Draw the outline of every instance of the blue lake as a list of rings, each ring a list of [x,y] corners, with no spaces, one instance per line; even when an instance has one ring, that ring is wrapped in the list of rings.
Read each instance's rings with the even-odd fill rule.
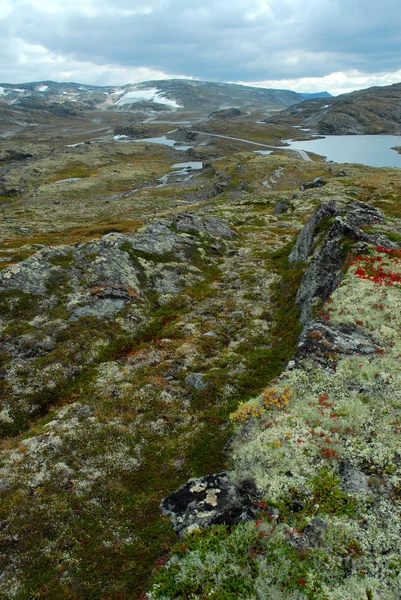
[[[327,160],[342,163],[359,163],[372,166],[381,167],[396,167],[401,168],[401,155],[391,148],[395,146],[401,146],[401,136],[379,135],[352,135],[348,136],[328,136],[322,139],[307,141],[287,141],[292,149],[300,149],[325,156]]]

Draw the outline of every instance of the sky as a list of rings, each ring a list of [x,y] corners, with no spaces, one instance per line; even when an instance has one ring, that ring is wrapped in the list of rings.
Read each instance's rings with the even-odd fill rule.
[[[398,0],[211,0],[48,0],[0,0],[0,82],[13,83],[48,80],[67,81],[99,85],[119,85],[149,80],[183,77],[211,81],[221,81],[307,92],[326,90],[335,95],[376,85],[387,85],[401,81],[401,12]]]

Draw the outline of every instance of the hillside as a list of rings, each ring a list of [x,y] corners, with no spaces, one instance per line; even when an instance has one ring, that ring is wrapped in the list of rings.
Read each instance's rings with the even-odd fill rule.
[[[210,137],[194,129],[190,148],[139,141],[118,141],[100,122],[65,116],[21,130],[8,129],[0,144],[0,344],[1,448],[0,455],[0,595],[7,600],[135,599],[298,600],[398,600],[400,593],[400,365],[400,171],[301,159],[284,148],[267,155],[255,154],[252,138],[271,144],[286,128],[245,121],[235,111],[229,119],[211,119],[207,127],[236,137]],[[154,136],[169,132],[170,123],[145,123]],[[121,113],[106,111],[118,125]]]
[[[388,134],[397,135],[401,133],[401,84],[395,84],[390,86],[374,87],[333,98],[316,98],[305,101],[295,107],[290,107],[279,114],[266,119],[268,123],[294,125],[309,129],[314,133],[326,135],[379,134]]]
[[[287,90],[268,89],[232,84],[180,79],[148,81],[137,84],[109,87],[92,86],[74,83],[58,83],[50,81],[17,84],[0,84],[0,106],[7,107],[17,110],[44,110],[57,115],[73,115],[86,110],[105,110],[147,112],[168,112],[177,110],[202,111],[210,111],[236,107],[260,107],[264,109],[287,107],[303,100],[303,95]]]

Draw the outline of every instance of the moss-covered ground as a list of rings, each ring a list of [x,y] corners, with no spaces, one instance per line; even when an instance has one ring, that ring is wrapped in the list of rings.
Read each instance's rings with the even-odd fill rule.
[[[86,241],[112,231],[130,232],[151,218],[189,210],[226,219],[239,236],[222,250],[205,246],[204,258],[191,256],[198,278],[161,305],[151,295],[146,309],[126,309],[110,320],[83,318],[71,324],[58,299],[62,283],[55,281],[49,295],[54,303],[29,295],[1,292],[1,328],[7,351],[0,357],[8,367],[15,342],[26,352],[26,364],[12,364],[15,381],[33,389],[25,408],[43,392],[42,382],[56,382],[51,394],[43,394],[42,411],[24,412],[23,422],[11,422],[7,407],[9,379],[3,382],[4,405],[0,417],[7,431],[3,442],[0,511],[5,525],[0,534],[2,573],[0,588],[4,598],[83,599],[139,599],[150,588],[152,578],[176,543],[169,522],[159,515],[158,502],[188,478],[223,469],[231,463],[224,449],[235,428],[229,417],[241,403],[259,396],[271,380],[279,376],[296,346],[300,330],[294,300],[303,270],[289,266],[286,260],[299,230],[320,200],[341,197],[388,202],[388,228],[397,233],[396,213],[398,173],[356,167],[343,174],[343,167],[317,162],[309,163],[284,157],[242,153],[212,162],[212,169],[185,185],[145,190],[178,159],[165,148],[106,144],[72,151],[56,165],[39,164],[38,181],[19,200],[7,204],[7,219],[3,224],[3,264],[17,263],[36,251],[39,245],[64,245]],[[297,422],[305,393],[314,405],[307,408],[310,429],[329,426],[345,428],[351,408],[343,401],[335,423],[318,399],[321,393],[335,393],[320,373],[312,370],[310,381],[290,373],[278,384],[291,386],[293,398],[285,411],[273,410],[277,423],[267,428],[265,416],[251,425],[260,436],[268,434],[268,440],[237,447],[238,473],[247,468],[265,488],[265,501],[275,504],[284,516],[278,524],[271,523],[261,507],[261,521],[231,530],[222,527],[199,534],[178,546],[179,562],[173,559],[167,571],[157,571],[154,597],[183,598],[252,598],[257,580],[259,598],[324,598],[315,591],[331,585],[343,567],[332,558],[343,552],[360,553],[362,569],[366,548],[353,529],[344,528],[342,519],[362,514],[360,506],[339,487],[337,471],[315,443],[312,456],[320,461],[310,477],[295,470],[291,488],[288,474],[266,485],[266,460],[293,462],[300,447],[293,432],[286,438],[287,430],[303,429],[303,415]],[[325,546],[304,555],[284,541],[314,513],[316,503],[337,527]],[[366,358],[361,373],[381,384],[375,374],[393,369],[387,349],[373,359],[384,362],[380,368]],[[329,182],[324,188],[300,193],[299,185],[321,175]],[[285,523],[289,503],[305,497],[304,508],[295,520]],[[201,373],[206,386],[197,391],[184,381],[190,373]],[[79,159],[81,182],[56,185],[54,177],[77,176]],[[356,415],[374,402],[368,389],[355,410]],[[54,265],[68,270],[69,255],[52,260]],[[275,214],[277,201],[288,200],[288,212]],[[388,328],[393,328],[390,298],[387,311],[376,309],[378,318],[389,311]],[[222,194],[212,194],[213,183],[229,183]],[[309,578],[313,568],[324,574],[313,583]],[[44,353],[40,357],[28,354],[40,343]],[[360,575],[353,575],[355,594],[358,599]],[[138,193],[121,198],[122,191],[140,187]],[[384,474],[377,468],[373,475],[378,487]],[[56,339],[56,347],[47,349],[47,334]],[[286,596],[279,577],[290,581]],[[337,440],[341,433],[329,431],[330,440]],[[327,441],[324,446],[339,452],[335,444]],[[281,573],[266,587],[272,573]],[[136,256],[149,263],[150,256]]]

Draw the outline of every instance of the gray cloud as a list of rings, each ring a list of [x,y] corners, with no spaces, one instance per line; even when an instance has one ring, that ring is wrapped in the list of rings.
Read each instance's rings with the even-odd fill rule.
[[[234,81],[259,81],[308,77],[322,77],[331,73],[353,70],[368,74],[400,70],[401,12],[395,0],[334,0],[211,0],[202,0],[193,4],[185,0],[142,0],[134,3],[130,0],[70,0],[68,4],[57,0],[5,0],[8,9],[0,22],[1,47],[0,70],[6,74],[26,73],[26,58],[31,50],[35,55],[33,62],[35,73],[42,73],[41,79],[47,78],[46,72],[57,72],[57,65],[79,71],[79,64],[85,65],[82,81],[88,78],[89,65],[108,68],[127,75],[134,69],[146,69],[151,73],[188,76],[203,79]],[[21,57],[21,46],[25,48],[25,58]],[[39,60],[43,53],[43,70]]]

